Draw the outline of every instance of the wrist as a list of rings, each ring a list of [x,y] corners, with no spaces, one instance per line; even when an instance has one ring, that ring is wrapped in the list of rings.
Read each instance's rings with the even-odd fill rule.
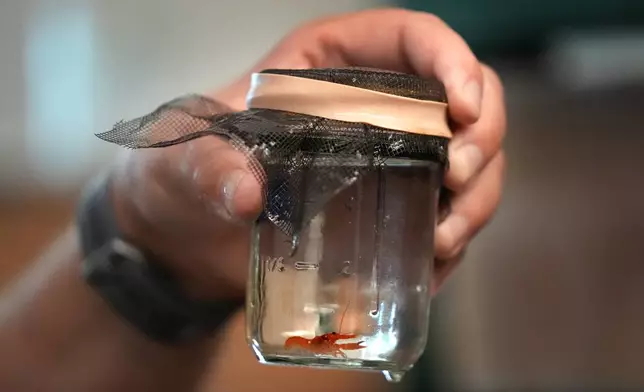
[[[82,274],[86,283],[108,303],[114,312],[133,326],[149,339],[171,345],[193,341],[212,334],[235,311],[244,303],[239,298],[226,300],[219,296],[214,300],[193,296],[183,287],[188,287],[169,265],[176,266],[162,261],[156,250],[152,253],[144,244],[150,237],[133,224],[141,223],[128,213],[127,204],[121,202],[120,193],[112,190],[110,179],[99,177],[94,186],[88,189],[79,207],[78,220],[83,262]],[[117,211],[125,212],[126,219],[119,221]]]

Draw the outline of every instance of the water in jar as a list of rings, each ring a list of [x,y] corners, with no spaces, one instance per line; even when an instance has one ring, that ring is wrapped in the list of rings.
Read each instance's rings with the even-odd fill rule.
[[[301,231],[298,247],[293,248],[293,239],[268,222],[257,224],[252,232],[251,267],[247,299],[247,340],[261,363],[343,369],[381,371],[391,381],[399,381],[406,371],[410,370],[424,351],[427,340],[430,303],[429,286],[432,272],[434,235],[440,178],[440,168],[435,162],[400,159],[390,159],[381,167],[358,179],[335,196]]]

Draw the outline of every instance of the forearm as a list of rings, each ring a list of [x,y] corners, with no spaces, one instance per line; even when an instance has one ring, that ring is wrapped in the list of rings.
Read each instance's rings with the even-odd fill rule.
[[[81,273],[81,261],[76,231],[71,229],[40,261],[1,296],[0,305],[0,390],[15,391],[110,391],[123,390],[142,391],[188,391],[198,382],[208,359],[210,345],[204,341],[177,348],[164,347],[148,340],[114,315],[103,301],[84,283]]]

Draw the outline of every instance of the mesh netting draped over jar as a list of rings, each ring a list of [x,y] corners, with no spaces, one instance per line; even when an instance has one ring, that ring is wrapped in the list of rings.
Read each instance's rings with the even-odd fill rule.
[[[221,103],[200,95],[190,95],[173,100],[161,106],[151,113],[133,120],[120,122],[108,131],[96,135],[101,139],[129,148],[156,148],[173,145],[207,135],[218,135],[227,139],[233,147],[246,154],[250,168],[264,190],[264,208],[259,220],[268,220],[289,236],[296,238],[300,230],[319,212],[330,199],[369,171],[376,170],[390,158],[404,158],[433,161],[445,168],[447,164],[447,147],[449,139],[444,137],[409,133],[379,127],[363,123],[341,121],[284,111],[264,109],[252,109],[236,112]],[[335,68],[298,70],[270,69],[261,73],[288,75],[346,85],[425,101],[446,102],[444,87],[440,82],[400,73],[360,68]]]

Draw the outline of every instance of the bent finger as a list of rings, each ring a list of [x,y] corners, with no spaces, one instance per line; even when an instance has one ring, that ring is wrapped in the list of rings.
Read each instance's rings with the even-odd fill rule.
[[[484,89],[481,116],[477,122],[457,131],[450,143],[449,149],[450,167],[445,178],[445,186],[457,192],[463,189],[493,158],[501,148],[506,132],[506,113],[503,88],[500,80],[493,70],[484,66]]]
[[[457,123],[468,124],[477,120],[480,113],[482,89],[482,75],[479,62],[463,38],[438,17],[432,14],[399,9],[379,9],[350,14],[345,17],[333,19],[327,25],[323,23],[317,26],[321,50],[311,56],[322,66],[368,66],[404,72],[412,72],[424,77],[436,77],[444,84],[450,104],[450,115]],[[336,60],[336,64],[329,64],[329,60]]]
[[[450,215],[437,227],[435,238],[435,257],[441,259],[453,259],[466,245],[487,223],[493,215],[500,201],[505,168],[505,159],[503,151],[499,151],[481,173],[464,193],[456,196],[452,202]]]

